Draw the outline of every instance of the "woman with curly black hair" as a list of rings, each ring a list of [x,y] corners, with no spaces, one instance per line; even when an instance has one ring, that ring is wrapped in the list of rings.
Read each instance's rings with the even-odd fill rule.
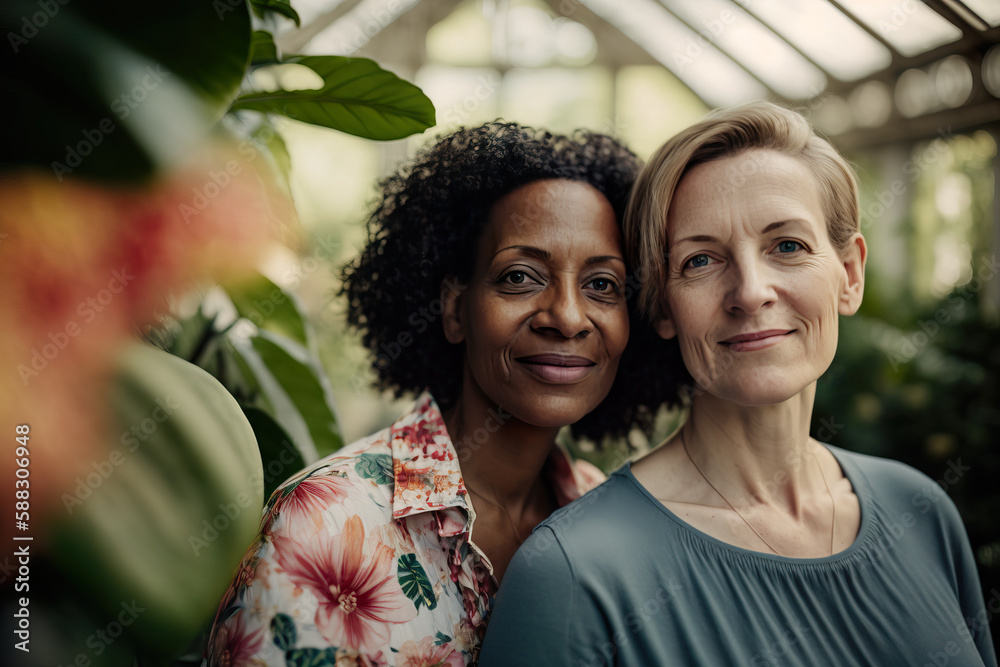
[[[377,387],[400,395],[421,393],[413,410],[390,427],[329,456],[286,482],[271,498],[261,532],[223,606],[210,646],[217,663],[233,664],[253,658],[270,665],[315,660],[384,665],[465,664],[475,662],[496,588],[515,550],[536,524],[604,479],[593,465],[572,461],[555,440],[564,425],[592,439],[624,434],[633,426],[649,426],[660,397],[677,393],[652,356],[663,351],[648,326],[634,326],[628,355],[622,356],[631,331],[628,299],[639,283],[627,270],[619,222],[640,163],[626,147],[606,136],[583,132],[563,137],[509,123],[493,122],[444,137],[382,183],[382,195],[368,222],[368,241],[359,258],[343,269],[349,319],[371,352]]]

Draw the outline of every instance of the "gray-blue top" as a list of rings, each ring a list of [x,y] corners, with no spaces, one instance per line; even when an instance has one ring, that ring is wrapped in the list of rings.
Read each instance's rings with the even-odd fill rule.
[[[904,464],[829,447],[853,486],[861,507],[860,535],[847,550],[826,558],[796,559],[755,552],[726,544],[690,526],[652,497],[625,466],[601,486],[552,515],[526,540],[506,571],[483,645],[480,667],[543,665],[580,667],[610,664],[639,667],[698,665],[923,666],[997,666],[988,623],[1000,607],[1000,593],[985,607],[974,560],[959,514],[951,501],[930,478]]]

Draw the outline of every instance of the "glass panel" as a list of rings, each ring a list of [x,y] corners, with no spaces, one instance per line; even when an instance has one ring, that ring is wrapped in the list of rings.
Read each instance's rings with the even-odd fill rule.
[[[496,118],[499,114],[501,90],[504,82],[498,72],[490,68],[451,67],[427,65],[418,70],[414,81],[435,105],[437,122],[434,132],[442,132],[454,129],[461,125],[473,126]]]
[[[492,64],[492,28],[477,3],[466,2],[461,4],[451,14],[428,30],[426,38],[426,54],[429,62],[461,66],[488,66]]]
[[[350,55],[365,46],[373,37],[421,0],[362,0],[355,8],[345,14],[335,22],[314,36],[302,50],[302,53],[313,55]]]
[[[616,130],[613,134],[623,139],[641,158],[646,159],[668,139],[703,118],[709,109],[694,93],[663,67],[652,65],[627,67],[621,69],[618,76],[616,107]]]
[[[1000,3],[995,0],[964,0],[964,4],[977,15],[988,23],[992,27],[997,27],[1000,23]]]
[[[684,25],[654,0],[583,0],[586,5],[599,16],[623,32],[668,69],[710,106],[728,106],[755,99],[767,97],[767,89],[699,34]]]
[[[578,128],[585,128],[604,133],[614,133],[613,107],[613,79],[605,68],[589,67],[581,68],[511,69],[504,77],[503,95],[500,104],[500,114],[503,118],[563,133],[569,133]]]
[[[841,0],[845,9],[851,12],[874,32],[883,38],[904,56],[913,56],[958,39],[962,36],[961,30],[932,9],[917,0]]]
[[[789,99],[805,99],[813,97],[826,87],[826,76],[786,42],[740,7],[727,0],[702,0],[697,3],[681,0],[661,0],[664,5],[707,40],[712,42],[755,75],[773,90]]]
[[[885,46],[825,0],[736,0],[740,4],[808,56],[827,72],[843,81],[853,81],[888,67],[891,62],[891,53]]]

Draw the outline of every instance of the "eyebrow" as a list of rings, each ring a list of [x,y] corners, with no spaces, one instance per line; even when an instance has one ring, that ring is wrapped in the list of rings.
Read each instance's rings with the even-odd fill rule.
[[[716,237],[709,235],[695,235],[679,239],[676,243],[686,242],[686,241],[699,243],[706,242],[719,242]],[[760,233],[763,235],[781,227],[790,222],[802,222],[801,220],[793,219],[794,220],[779,221],[768,224]]]
[[[544,260],[550,259],[551,255],[548,251],[532,246],[515,245],[503,248],[497,251],[494,256],[495,257],[503,252],[513,250],[519,251],[525,254]],[[609,261],[618,261],[625,265],[625,260],[621,257],[613,255],[601,255],[587,258],[584,263],[588,266],[594,264]]]

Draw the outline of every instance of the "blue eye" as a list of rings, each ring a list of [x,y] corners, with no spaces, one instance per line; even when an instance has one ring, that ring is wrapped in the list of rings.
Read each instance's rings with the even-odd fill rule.
[[[791,253],[801,249],[802,245],[797,242],[793,241],[783,241],[778,244],[777,249],[780,253]]]
[[[703,254],[702,255],[698,255],[689,260],[688,265],[694,268],[698,268],[703,267],[707,265],[709,261],[709,257]]]

